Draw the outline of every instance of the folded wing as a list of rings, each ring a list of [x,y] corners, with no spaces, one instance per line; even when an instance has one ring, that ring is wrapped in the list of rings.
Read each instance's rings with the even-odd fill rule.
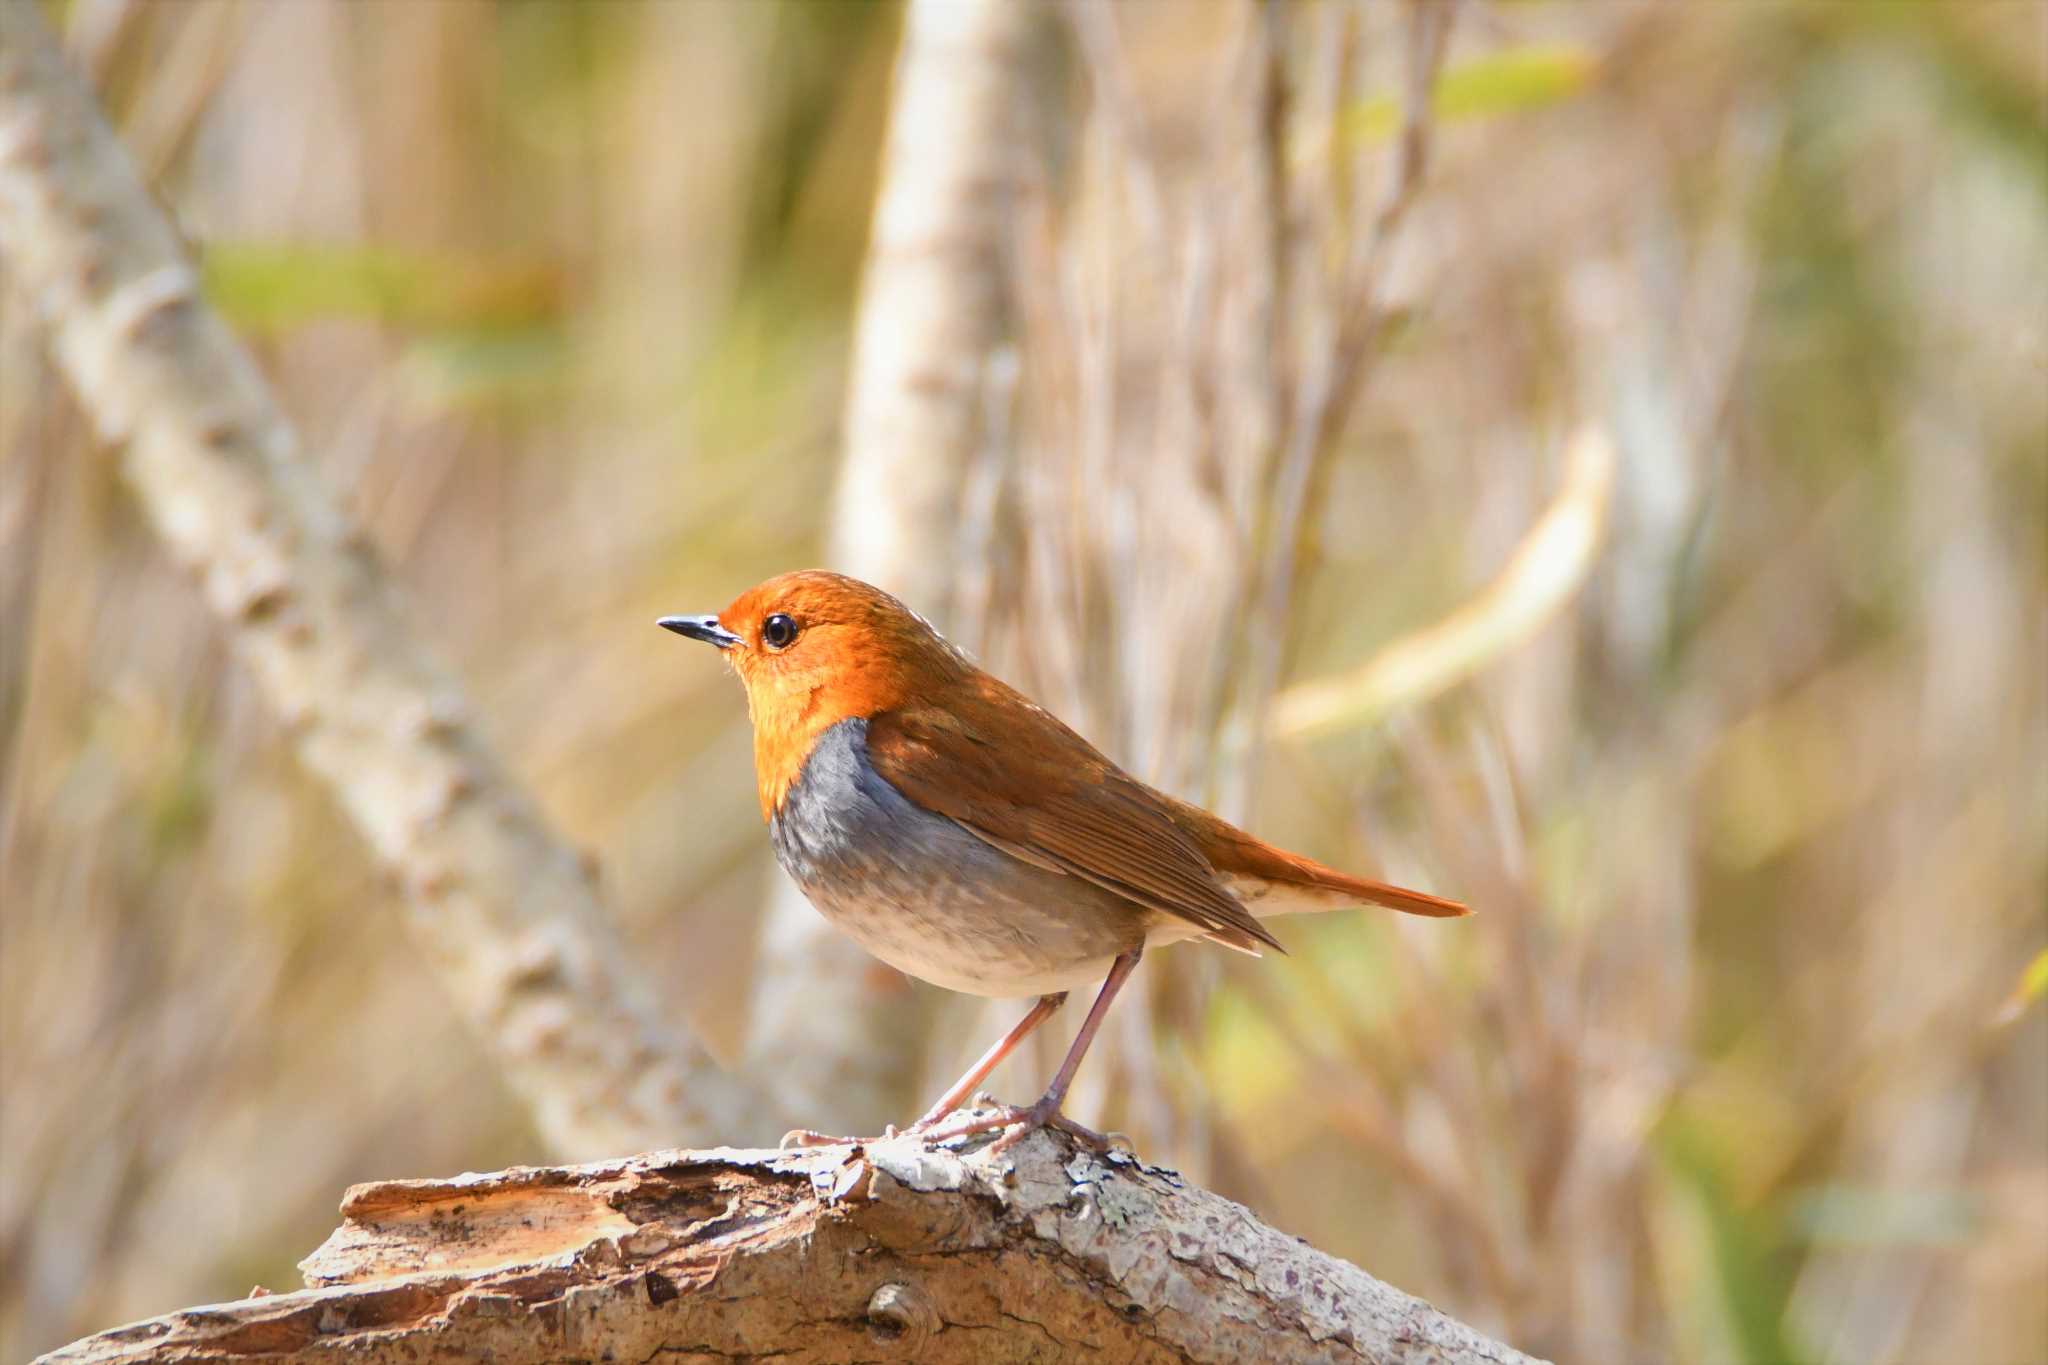
[[[957,700],[948,708],[904,707],[869,717],[867,740],[870,762],[906,799],[953,820],[990,844],[1027,862],[1099,885],[1138,904],[1189,921],[1216,942],[1256,955],[1262,946],[1280,949],[1279,943],[1224,886],[1196,839],[1171,815],[1165,798],[1123,772],[1064,724],[990,677],[972,702]]]

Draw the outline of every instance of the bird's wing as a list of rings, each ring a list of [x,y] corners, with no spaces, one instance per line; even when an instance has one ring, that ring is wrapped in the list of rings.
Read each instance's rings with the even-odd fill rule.
[[[925,809],[948,817],[987,842],[1027,862],[1095,883],[1138,904],[1188,920],[1214,941],[1257,955],[1262,945],[1280,950],[1279,942],[1222,885],[1199,847],[1168,813],[1159,795],[1129,776],[1057,719],[991,678],[981,692],[945,707],[909,706],[870,716],[866,742],[871,765],[905,797]]]

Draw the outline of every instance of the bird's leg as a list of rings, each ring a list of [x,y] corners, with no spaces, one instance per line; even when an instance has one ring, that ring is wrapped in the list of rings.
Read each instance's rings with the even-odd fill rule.
[[[926,1114],[903,1132],[908,1135],[921,1134],[959,1106],[1003,1059],[1040,1024],[1065,1002],[1066,992],[1043,995],[1027,1014],[986,1052],[933,1106]],[[798,1129],[784,1135],[779,1145],[784,1148],[844,1145],[867,1140]],[[899,1136],[892,1124],[886,1130],[882,1141]]]
[[[1022,1019],[984,1053],[954,1085],[947,1090],[925,1114],[905,1131],[913,1135],[923,1133],[960,1106],[1012,1050],[1063,1004],[1067,997],[1066,991],[1042,996]]]
[[[1026,1110],[1012,1107],[971,1115],[922,1131],[927,1141],[940,1141],[996,1128],[1012,1128],[990,1148],[991,1153],[1005,1150],[1033,1131],[1053,1121],[1098,1145],[1108,1145],[1100,1136],[1061,1118],[1060,1107],[1082,1060],[1115,995],[1137,965],[1143,946],[1118,956],[1057,1073],[1041,1098]]]

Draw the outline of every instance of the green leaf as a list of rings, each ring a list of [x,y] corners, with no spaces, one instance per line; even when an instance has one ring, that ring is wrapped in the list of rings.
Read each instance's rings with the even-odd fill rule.
[[[1735,1346],[1749,1365],[1803,1365],[1812,1358],[1793,1332],[1788,1316],[1791,1276],[1782,1262],[1786,1249],[1780,1222],[1769,1210],[1738,1202],[1718,1155],[1702,1130],[1676,1115],[1659,1129],[1659,1145],[1669,1170],[1692,1197],[1703,1218],[1710,1260]]]
[[[1450,122],[1547,108],[1575,97],[1589,84],[1598,62],[1588,49],[1567,45],[1531,45],[1490,54],[1452,67],[1441,75],[1432,94],[1432,111],[1439,120]],[[1354,137],[1377,139],[1390,136],[1399,125],[1399,108],[1393,98],[1381,96],[1359,104],[1344,121],[1344,131]]]
[[[229,241],[206,244],[203,250],[203,275],[207,296],[237,327],[247,331],[276,332],[319,319],[370,318],[421,330],[522,330],[556,319],[562,311],[561,282],[551,263],[531,258],[443,257],[368,246]]]

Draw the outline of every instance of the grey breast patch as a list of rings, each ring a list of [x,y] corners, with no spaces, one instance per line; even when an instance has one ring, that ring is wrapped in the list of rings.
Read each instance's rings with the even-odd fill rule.
[[[1002,995],[1058,972],[1081,969],[1142,942],[1151,914],[1094,884],[1015,858],[950,819],[914,805],[872,767],[866,749],[867,721],[855,718],[839,722],[823,733],[770,826],[780,864],[828,919],[890,965],[952,989]]]

